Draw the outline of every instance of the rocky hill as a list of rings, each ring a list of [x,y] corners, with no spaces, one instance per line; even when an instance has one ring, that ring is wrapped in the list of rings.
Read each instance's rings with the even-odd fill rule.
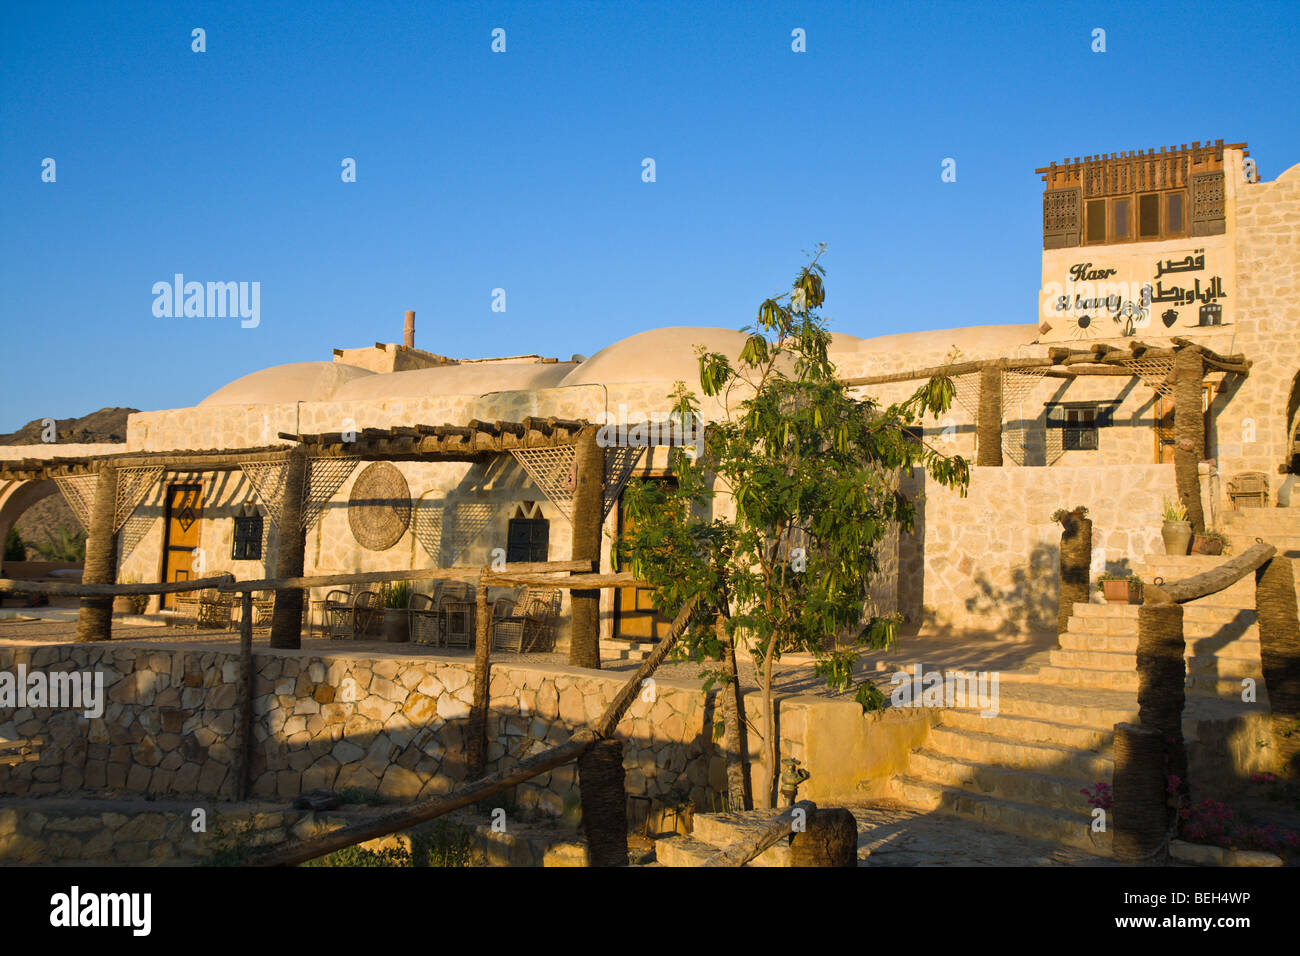
[[[49,541],[57,533],[57,529],[64,528],[79,531],[81,526],[61,494],[56,493],[39,501],[20,516],[14,527],[26,545],[29,560],[41,560],[35,545]],[[80,418],[55,420],[57,443],[92,443],[125,442],[128,415],[138,410],[127,408],[104,408]],[[40,444],[44,421],[38,418],[9,434],[0,434],[0,445],[23,445]]]

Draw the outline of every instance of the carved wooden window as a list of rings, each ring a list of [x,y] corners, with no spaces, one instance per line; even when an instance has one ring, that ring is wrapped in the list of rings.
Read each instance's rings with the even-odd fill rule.
[[[1087,203],[1087,243],[1098,243],[1105,242],[1107,237],[1106,220],[1106,202],[1103,198],[1098,200],[1092,200]]]
[[[1079,245],[1081,228],[1081,193],[1078,187],[1045,191],[1043,199],[1043,224],[1044,248],[1061,248]]]
[[[1193,174],[1190,181],[1191,189],[1191,236],[1219,234],[1223,233],[1225,228],[1224,193],[1224,181],[1222,171]]]

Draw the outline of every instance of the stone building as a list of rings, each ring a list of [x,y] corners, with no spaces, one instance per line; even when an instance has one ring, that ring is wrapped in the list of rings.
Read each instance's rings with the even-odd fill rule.
[[[1300,166],[1262,182],[1244,144],[1218,142],[1152,151],[1077,158],[1036,170],[1044,180],[1041,288],[1015,298],[1025,323],[913,332],[863,339],[836,329],[831,356],[842,376],[882,402],[904,397],[936,366],[985,366],[955,375],[959,399],[945,419],[926,424],[922,438],[977,462],[965,499],[915,476],[907,479],[922,499],[916,531],[889,541],[878,603],[902,610],[914,627],[983,629],[1008,638],[1053,626],[1058,508],[1086,505],[1094,517],[1097,568],[1133,567],[1158,548],[1163,499],[1175,496],[1170,350],[1184,346],[1249,361],[1245,375],[1206,362],[1204,497],[1210,526],[1230,507],[1229,482],[1245,472],[1263,476],[1269,506],[1292,505],[1300,362],[1294,343],[1300,328]],[[455,359],[415,348],[410,316],[404,343],[335,350],[329,359],[251,371],[190,407],[132,414],[125,449],[129,453],[263,449],[292,444],[281,435],[365,434],[366,430],[544,418],[633,423],[665,418],[674,382],[698,386],[696,345],[737,355],[745,336],[719,328],[677,327],[645,331],[568,362],[534,355],[475,360]],[[400,461],[381,467],[398,502],[384,535],[359,534],[354,518],[367,461],[321,478],[329,493],[306,537],[305,574],[484,563],[500,548],[512,559],[568,559],[572,536],[567,516],[515,457],[500,455],[482,462]],[[229,571],[241,579],[267,576],[278,546],[275,523],[247,470],[165,471],[154,477],[116,536],[118,579],[164,580]],[[643,593],[604,591],[601,600],[602,637],[647,637],[658,626]],[[54,490],[53,483],[9,479],[0,488],[0,536],[31,501]],[[981,387],[1000,392],[998,438],[977,449]],[[633,466],[635,476],[667,475],[667,447],[651,447]],[[604,521],[603,566],[622,520],[616,499]],[[0,459],[29,458],[34,449],[0,449]],[[46,455],[86,452],[54,445]],[[718,412],[705,401],[703,419]],[[1090,348],[1098,362],[1079,359]]]

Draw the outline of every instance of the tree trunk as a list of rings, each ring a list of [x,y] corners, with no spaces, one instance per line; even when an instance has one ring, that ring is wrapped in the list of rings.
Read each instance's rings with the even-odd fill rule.
[[[771,638],[764,658],[761,676],[764,718],[764,781],[759,803],[764,808],[772,808],[776,806],[776,790],[779,773],[777,764],[776,729],[776,717],[772,689],[772,672],[774,651],[777,638],[775,634]]]
[[[784,810],[761,827],[748,832],[743,838],[708,858],[700,865],[706,867],[737,867],[742,866],[782,839],[790,838],[796,811],[802,811],[804,821],[811,819],[817,812],[816,803],[804,800]]]
[[[1058,635],[1066,633],[1075,603],[1088,603],[1090,596],[1090,571],[1092,547],[1092,522],[1076,509],[1065,516],[1062,523],[1064,527],[1060,547],[1060,587],[1058,609]]]
[[[1001,466],[1003,462],[1002,437],[1002,371],[1000,367],[989,367],[980,370],[978,410],[976,426],[977,436],[976,463],[981,466]]]
[[[1166,747],[1167,760],[1162,770],[1162,777],[1172,773],[1180,779],[1180,792],[1186,793],[1188,785],[1186,756],[1183,744],[1182,719],[1185,700],[1186,667],[1183,628],[1183,607],[1178,604],[1154,604],[1149,602],[1142,605],[1139,611],[1139,631],[1137,658],[1139,719],[1142,727],[1156,730],[1161,734]]]
[[[99,464],[86,543],[82,582],[89,584],[114,584],[116,576],[116,550],[117,536],[113,529],[116,502],[117,468],[106,461]],[[77,629],[77,642],[107,641],[111,639],[112,597],[86,597],[81,599]]]
[[[1165,862],[1168,850],[1162,850],[1168,829],[1168,814],[1163,766],[1165,747],[1161,732],[1153,728],[1120,722],[1114,726],[1113,817],[1112,851],[1116,859],[1126,862],[1159,864]]]
[[[240,647],[236,686],[236,723],[234,733],[235,753],[232,762],[232,800],[239,801],[247,798],[251,755],[253,682],[252,627],[253,612],[251,592],[245,591],[240,594],[241,617],[240,626]]]
[[[1289,558],[1279,556],[1274,558],[1256,572],[1256,600],[1259,624],[1262,671],[1270,705],[1274,744],[1278,757],[1279,772],[1293,778],[1300,776],[1300,693],[1300,618],[1298,614],[1293,565]]]
[[[628,841],[627,801],[623,760],[623,744],[620,739],[600,740],[577,760],[582,812],[582,823],[587,839],[590,865],[595,867],[626,866],[628,862]]]
[[[753,806],[748,761],[748,751],[744,712],[744,700],[739,681],[734,640],[727,632],[725,615],[719,612],[715,617],[715,633],[723,648],[724,683],[721,690],[723,709],[726,767],[728,786],[728,805],[731,810],[752,810]]]
[[[476,627],[473,696],[466,743],[467,766],[469,779],[479,779],[486,771],[486,732],[489,702],[490,676],[490,611],[487,600],[486,567],[479,576],[476,600]]]
[[[282,578],[302,577],[304,571],[305,535],[303,528],[303,500],[307,464],[305,447],[296,446],[288,451],[280,513],[281,519],[277,531],[275,577]],[[303,611],[303,590],[298,588],[276,590],[269,645],[278,649],[300,649]]]
[[[857,867],[858,828],[855,819],[849,811],[843,808],[818,809],[809,815],[804,832],[795,832],[791,840],[790,862],[792,867]]]
[[[572,560],[593,561],[593,570],[599,570],[601,548],[604,484],[604,452],[597,442],[597,429],[588,426],[580,432],[575,455],[575,486],[572,511],[573,517]],[[600,590],[573,590],[571,594],[571,613],[572,629],[568,663],[573,666],[599,669],[599,612]]]
[[[1174,361],[1173,384],[1174,418],[1174,460],[1177,491],[1179,499],[1185,505],[1193,531],[1199,533],[1205,530],[1204,514],[1200,494],[1198,465],[1205,457],[1205,417],[1203,393],[1204,361],[1200,354],[1190,348],[1177,351]]]

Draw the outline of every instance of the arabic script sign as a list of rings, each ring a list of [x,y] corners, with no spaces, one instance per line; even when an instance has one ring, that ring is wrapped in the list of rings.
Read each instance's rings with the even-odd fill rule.
[[[1149,326],[1156,331],[1223,324],[1223,301],[1228,298],[1221,275],[1207,268],[1205,251],[1198,248],[1181,257],[1158,259],[1146,271],[1151,260],[1130,257],[1127,263],[1074,262],[1067,268],[1068,276],[1063,283],[1049,282],[1043,286],[1041,306],[1043,317],[1052,329],[1052,337],[1076,338],[1130,336]]]

